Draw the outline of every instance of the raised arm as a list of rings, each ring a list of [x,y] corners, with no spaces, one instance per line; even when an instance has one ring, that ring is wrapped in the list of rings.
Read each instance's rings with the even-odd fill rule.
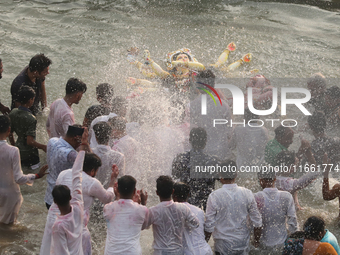
[[[72,187],[71,194],[72,198],[71,203],[74,201],[83,202],[82,187],[82,177],[83,163],[85,155],[85,151],[80,151],[78,154],[76,159],[72,168]]]

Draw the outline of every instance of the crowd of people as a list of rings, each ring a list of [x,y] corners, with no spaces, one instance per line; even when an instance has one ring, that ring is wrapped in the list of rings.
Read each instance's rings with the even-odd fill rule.
[[[260,117],[245,109],[245,123],[252,119],[252,125],[247,124],[232,128],[227,125],[212,126],[213,119],[232,119],[233,115],[227,102],[215,105],[214,98],[207,98],[207,115],[201,115],[201,90],[195,88],[195,82],[203,82],[213,87],[215,76],[211,70],[200,70],[188,86],[193,93],[189,95],[176,97],[176,93],[164,96],[170,101],[166,107],[153,107],[147,93],[132,97],[115,96],[114,87],[106,82],[96,86],[97,105],[90,106],[86,112],[82,125],[76,124],[72,105],[79,103],[87,89],[87,84],[77,78],[70,78],[65,85],[65,97],[56,100],[51,104],[46,126],[49,137],[48,145],[36,142],[37,122],[36,115],[47,106],[45,79],[52,61],[43,54],[38,54],[31,59],[28,66],[14,79],[11,87],[12,103],[9,108],[0,103],[0,168],[0,224],[14,224],[23,201],[19,184],[30,184],[43,177],[48,169],[45,202],[48,212],[40,251],[40,255],[53,254],[92,254],[91,234],[87,226],[90,221],[91,210],[99,210],[107,224],[105,254],[142,254],[140,242],[141,231],[152,226],[154,240],[153,247],[155,255],[173,255],[248,254],[253,251],[268,254],[338,254],[340,250],[336,237],[327,229],[322,218],[314,216],[307,218],[300,232],[295,211],[302,209],[298,200],[298,191],[308,186],[318,178],[323,176],[322,194],[325,200],[332,200],[340,196],[340,184],[329,187],[329,172],[340,163],[340,140],[336,138],[327,136],[326,125],[336,126],[340,119],[340,88],[335,86],[327,88],[325,77],[319,72],[306,81],[312,97],[309,106],[313,113],[308,119],[308,128],[316,138],[310,142],[301,137],[301,145],[297,153],[288,149],[294,140],[295,133],[292,127],[279,126],[274,129],[275,138],[269,141],[269,132],[264,126],[254,124]],[[238,170],[242,167],[263,165],[290,169],[286,171],[259,171],[257,177],[263,190],[254,194],[251,190],[237,185]],[[143,183],[155,184],[159,204],[147,208],[148,192],[143,188]],[[227,171],[213,174],[206,172],[197,175],[196,170],[218,165]],[[300,166],[311,168],[298,178],[294,178],[295,169]],[[47,165],[40,166],[39,150],[45,151]],[[269,82],[263,75],[252,78],[255,83]],[[214,243],[213,250],[208,242],[212,235]],[[0,79],[3,71],[3,64],[0,58]],[[22,166],[27,170],[30,174],[23,174]],[[231,156],[236,150],[236,160]],[[217,189],[217,182],[223,185]]]

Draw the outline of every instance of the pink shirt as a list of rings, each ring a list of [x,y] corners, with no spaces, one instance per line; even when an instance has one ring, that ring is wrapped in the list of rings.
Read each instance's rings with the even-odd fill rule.
[[[57,138],[65,136],[66,133],[69,125],[73,125],[75,123],[73,110],[68,105],[64,99],[56,99],[58,100],[54,101],[50,107],[50,111],[46,125],[47,131],[49,135],[49,138],[57,137]]]

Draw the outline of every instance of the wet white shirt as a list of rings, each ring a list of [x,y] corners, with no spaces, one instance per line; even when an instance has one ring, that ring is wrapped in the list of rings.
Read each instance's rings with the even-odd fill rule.
[[[105,255],[118,255],[122,254],[127,255],[138,255],[142,254],[140,242],[140,238],[143,222],[144,224],[148,217],[148,211],[147,207],[138,204],[134,202],[130,199],[120,199],[120,200],[112,202],[104,206],[104,217],[107,223],[107,235],[105,249]]]
[[[82,190],[82,169],[85,153],[84,151],[79,152],[76,160],[72,169],[72,183],[71,196],[72,198],[70,202],[72,208],[71,212],[65,215],[59,215],[53,225],[52,230],[51,255],[83,255],[82,242],[83,220],[83,210],[84,208]]]
[[[204,226],[205,218],[204,211],[197,207],[186,202],[184,204],[189,207],[190,211],[198,218],[199,222],[199,227],[195,229],[189,228],[185,228],[183,238],[184,254],[187,255],[213,255],[212,249],[211,248],[209,244],[205,241]]]
[[[288,192],[284,191],[280,191],[276,188],[266,188],[262,191],[258,192],[254,195],[258,208],[262,217],[263,226],[262,235],[260,241],[261,245],[266,246],[270,246],[283,245],[288,235],[286,230],[290,233],[297,231],[298,226],[296,213],[293,199],[292,195]]]
[[[152,224],[154,239],[153,245],[154,251],[154,255],[160,255],[164,252],[167,252],[172,255],[179,255],[183,254],[183,238],[182,238],[185,227],[191,228],[195,228],[199,227],[199,220],[190,210],[185,204],[171,201],[167,201],[161,202],[157,205],[149,209],[149,216],[147,222],[142,228],[146,228]]]
[[[248,248],[252,228],[258,228],[262,226],[262,220],[253,194],[250,190],[243,187],[240,187],[236,184],[224,184],[221,188],[211,193],[208,198],[207,205],[206,214],[205,231],[212,233],[215,243],[215,251],[228,254],[237,251],[246,251]]]
[[[112,149],[121,153],[125,156],[125,174],[127,175],[136,176],[137,178],[135,179],[139,180],[138,179],[138,173],[136,173],[136,169],[138,169],[138,145],[135,139],[134,139],[128,135],[125,135],[125,136],[115,141],[113,146]]]
[[[251,127],[247,125],[245,127],[241,126],[236,126],[233,131],[230,141],[230,148],[237,148],[237,160],[236,158],[237,167],[246,166],[260,165],[264,160],[264,154],[266,145],[268,141],[268,131],[265,127],[261,127],[255,124],[251,124],[254,126],[256,125],[256,127]]]
[[[311,172],[306,174],[305,174],[299,178],[295,179],[291,177],[277,176],[276,179],[275,186],[276,186],[278,190],[287,191],[291,193],[293,193],[298,190],[302,189],[306,187],[310,184],[316,179],[317,179],[320,174],[319,172]]]
[[[50,112],[47,121],[46,125],[47,131],[49,135],[49,138],[58,137],[56,138],[63,137],[67,134],[68,126],[72,125],[75,123],[73,110],[68,105],[64,99],[58,99],[52,103],[50,107]]]
[[[111,202],[114,198],[114,192],[112,187],[105,190],[101,183],[95,178],[90,176],[84,172],[82,172],[82,186],[84,206],[84,218],[83,241],[83,250],[84,254],[91,254],[91,237],[87,225],[89,221],[90,211],[91,206],[94,200],[94,198],[98,198],[101,202],[105,204]],[[51,230],[56,218],[60,213],[59,209],[57,205],[53,203],[48,212],[43,239],[40,251],[40,255],[48,255],[50,250],[51,240]],[[72,186],[72,169],[61,171],[56,182],[56,185],[67,185],[71,190]]]
[[[96,177],[103,185],[106,189],[107,188],[110,182],[110,180],[112,172],[112,165],[116,164],[119,170],[119,177],[125,175],[125,156],[121,153],[117,151],[112,150],[110,146],[106,145],[99,145],[96,147],[92,148],[93,153],[94,153],[101,159],[102,163],[102,165],[98,170]]]
[[[21,168],[19,148],[9,145],[6,140],[0,140],[0,177],[0,222],[6,224],[10,223],[15,222],[22,203],[23,199],[21,194],[19,185],[24,184],[32,185],[36,175],[32,174],[24,175]]]

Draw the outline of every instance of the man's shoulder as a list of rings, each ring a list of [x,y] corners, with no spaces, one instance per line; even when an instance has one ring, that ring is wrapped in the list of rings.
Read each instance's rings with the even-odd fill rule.
[[[27,77],[26,75],[26,71],[28,67],[25,67],[14,79],[12,83],[12,87],[16,87],[20,86],[19,87],[25,84],[26,85],[28,85],[26,81]]]

